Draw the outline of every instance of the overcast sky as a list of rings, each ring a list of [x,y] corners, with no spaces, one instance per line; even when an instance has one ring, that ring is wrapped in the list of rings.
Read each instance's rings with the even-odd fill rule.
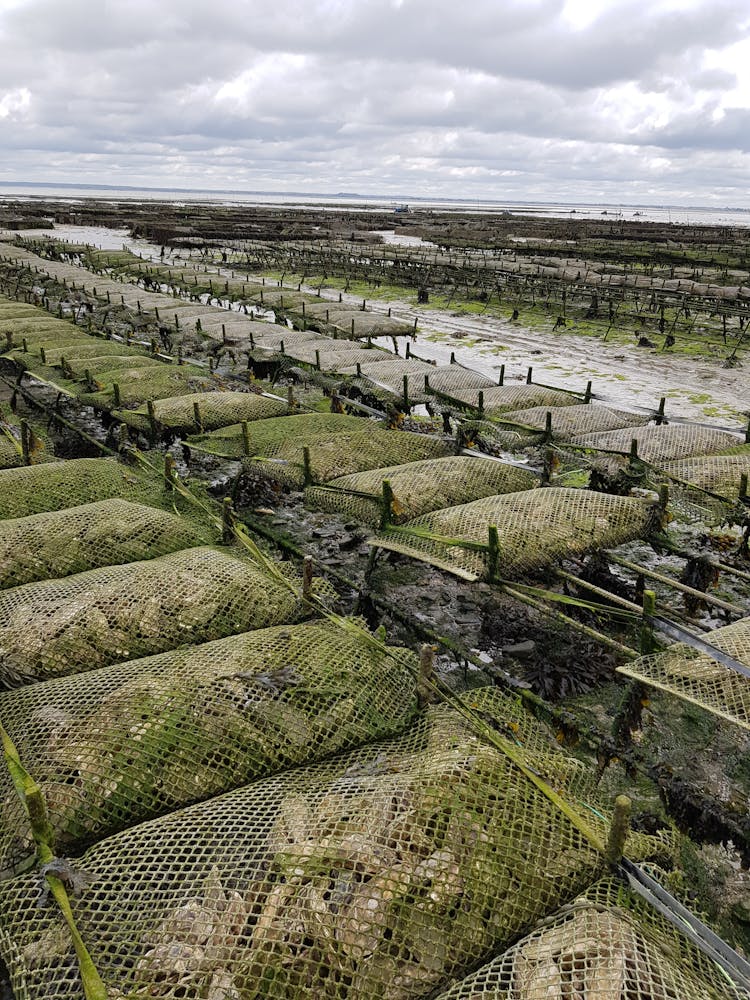
[[[0,0],[0,180],[250,190],[377,193],[410,196],[750,206],[750,5],[747,0],[210,0]]]

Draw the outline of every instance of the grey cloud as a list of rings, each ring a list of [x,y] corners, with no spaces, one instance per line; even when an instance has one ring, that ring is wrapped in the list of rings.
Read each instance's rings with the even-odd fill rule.
[[[608,0],[590,25],[577,31],[563,19],[564,0],[402,0],[254,0],[250,2],[186,0],[29,0],[0,15],[0,177],[44,180],[117,179],[134,183],[215,186],[407,191],[445,195],[482,192],[485,197],[536,194],[551,197],[621,192],[635,198],[654,190],[712,198],[717,191],[734,190],[746,200],[742,171],[747,165],[750,111],[740,107],[717,113],[736,80],[731,70],[704,66],[703,53],[749,37],[745,0],[694,1],[679,12],[673,3]],[[13,97],[25,88],[31,94],[27,105]]]

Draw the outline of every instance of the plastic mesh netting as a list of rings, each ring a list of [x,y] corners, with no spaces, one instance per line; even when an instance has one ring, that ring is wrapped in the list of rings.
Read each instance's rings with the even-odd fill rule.
[[[22,348],[25,340],[28,348],[50,345],[50,347],[89,342],[87,335],[73,324],[67,321],[55,319],[40,311],[40,316],[23,320],[15,320],[0,325],[0,343],[5,349]]]
[[[132,347],[127,347],[122,341],[107,340],[90,336],[82,337],[76,343],[66,347],[60,347],[53,344],[45,348],[45,361],[48,366],[60,365],[63,359],[76,370],[80,370],[81,375],[86,366],[86,359],[129,356],[134,359],[146,356]],[[38,352],[34,357],[22,351],[16,350],[11,355],[15,361],[22,365],[28,361],[37,359]]]
[[[642,657],[619,668],[621,673],[694,703],[719,716],[750,730],[750,678],[687,644],[678,643],[661,652]],[[701,638],[750,670],[750,617],[714,630]]]
[[[375,337],[409,337],[413,332],[415,326],[382,314],[325,303],[319,303],[311,306],[306,306],[306,311],[320,320],[325,320],[330,328],[340,331],[345,335],[356,338]]]
[[[301,341],[295,344],[285,344],[285,353],[292,358],[310,363],[314,363],[316,359],[316,352],[326,352],[330,354],[350,355],[354,358],[353,363],[363,357],[375,360],[389,356],[379,351],[372,351],[368,354],[366,345],[348,340],[336,340],[324,337],[319,337],[313,340]]]
[[[594,403],[551,407],[539,406],[526,409],[505,412],[502,419],[528,427],[544,431],[547,424],[547,414],[551,415],[551,431],[553,437],[567,438],[571,436],[633,426],[644,425],[650,420],[650,416],[612,410]]]
[[[356,364],[362,358],[363,350],[340,350],[334,351],[330,350],[320,351],[309,360],[310,363],[320,364],[320,370],[336,372]],[[371,357],[374,352],[370,351],[365,357]]]
[[[574,823],[502,752],[474,735],[452,709],[434,708],[405,736],[351,752],[325,763],[294,769],[137,827],[90,848],[74,866],[86,875],[71,908],[111,998],[190,998],[360,1000],[427,996],[531,927],[546,913],[577,896],[602,870],[602,858]],[[40,905],[39,876],[27,874],[0,886],[0,947],[18,1000],[81,998],[81,983],[69,938],[54,904]],[[558,787],[581,768],[561,751],[550,750],[534,767],[556,770]],[[664,851],[653,838],[631,838],[627,850]]]
[[[180,515],[153,507],[114,498],[55,512],[42,513],[16,519],[0,520],[0,590],[35,581],[62,577],[99,567],[154,558],[184,548],[215,540],[217,534]]]
[[[491,387],[495,385],[488,377],[458,365],[438,366],[427,366],[427,368],[411,369],[414,364],[423,365],[423,362],[410,359],[398,364],[398,362],[362,368],[363,375],[390,389],[395,394],[402,395],[406,392],[409,400],[414,403],[427,401],[434,397],[433,393],[438,392],[449,394],[457,389],[473,387]]]
[[[418,388],[424,385],[423,376],[435,370],[433,366],[426,362],[411,358],[403,358],[391,357],[387,359],[360,362],[361,373],[368,378],[383,384],[401,380],[400,385],[404,375],[408,375]],[[343,373],[357,375],[357,366],[353,365],[346,369],[342,369]]]
[[[154,418],[158,426],[172,430],[192,432],[215,429],[246,420],[251,421],[272,417],[277,417],[287,413],[288,405],[285,400],[250,392],[228,391],[197,393],[154,401]],[[113,415],[118,419],[139,430],[148,431],[151,427],[150,417],[146,407],[131,411],[114,411]]]
[[[248,430],[248,438],[243,437],[243,428],[241,424],[234,424],[208,434],[189,437],[187,442],[192,450],[229,458],[240,458],[247,454],[263,456],[274,454],[276,449],[286,442],[294,442],[300,448],[315,441],[319,436],[358,431],[366,427],[380,426],[360,417],[333,413],[311,413],[264,420],[251,425]]]
[[[486,496],[535,488],[539,479],[530,472],[495,461],[465,456],[449,456],[441,458],[376,469],[332,480],[326,486],[310,487],[305,492],[306,503],[313,508],[336,513],[345,518],[353,517],[375,527],[380,525],[384,513],[383,481],[387,480],[393,493],[388,517],[395,523],[401,523],[431,511],[471,501]]]
[[[482,394],[481,401],[485,412],[489,414],[500,413],[506,411],[539,406],[569,406],[582,402],[578,397],[569,393],[532,384],[522,384],[514,385],[507,384],[483,389],[461,389],[452,391],[449,395],[459,401],[474,407],[480,407],[480,391]]]
[[[82,379],[88,375],[93,379],[97,379],[104,373],[113,378],[116,372],[145,368],[154,369],[164,369],[166,362],[154,357],[127,354],[106,354],[70,359],[65,356],[61,357],[60,365],[64,365],[66,371],[72,376]]]
[[[0,685],[8,687],[103,666],[114,662],[161,652],[185,643],[196,643],[289,620],[299,613],[298,601],[291,589],[231,550],[197,546],[151,560],[92,570],[60,580],[31,583],[0,593]]]
[[[731,505],[739,500],[742,475],[750,476],[750,446],[737,449],[734,454],[696,457],[667,462],[660,466],[663,472],[677,480],[670,483],[670,508],[680,516],[688,520],[722,521],[726,518]]]
[[[276,627],[239,635],[0,694],[0,719],[44,793],[58,851],[67,854],[85,844],[140,821],[209,797],[294,764],[315,760],[403,730],[416,709],[416,658],[408,651],[370,643],[362,629],[342,627],[338,622]],[[27,817],[7,771],[0,779],[3,822],[0,831],[0,870],[21,863],[33,850]]]
[[[502,576],[513,577],[542,568],[559,559],[583,554],[598,547],[613,546],[646,535],[654,523],[658,508],[654,503],[579,489],[546,488],[502,496],[494,496],[419,517],[403,526],[387,528],[370,541],[374,545],[423,560],[467,579],[474,580],[492,571],[488,541],[489,529],[492,525],[498,530],[499,550],[496,560]]]
[[[463,389],[496,387],[496,383],[489,377],[458,365],[436,366],[427,376],[429,387],[436,391],[451,394],[457,390]]]
[[[72,507],[104,499],[119,497],[123,499],[159,506],[176,506],[179,510],[183,505],[180,494],[167,491],[163,478],[148,475],[113,458],[81,458],[29,467],[0,470],[0,519],[15,518]]]
[[[573,437],[573,443],[590,448],[626,453],[630,452],[632,440],[637,442],[638,457],[651,464],[659,465],[665,461],[726,451],[740,444],[740,439],[730,432],[694,425],[669,424],[658,426],[637,427]]]
[[[295,346],[303,346],[320,339],[320,335],[312,331],[294,331],[269,324],[264,324],[267,328],[263,331],[253,335],[253,342],[256,347],[266,350],[277,351]]]
[[[81,392],[79,397],[82,403],[106,410],[121,406],[129,408],[138,406],[148,400],[154,400],[183,395],[190,391],[209,391],[216,388],[216,381],[200,369],[188,366],[170,365],[165,364],[158,367],[120,369],[99,373],[96,381],[104,387],[93,391]]]
[[[595,884],[574,902],[492,962],[439,996],[436,1000],[643,1000],[738,1000],[745,995],[670,922],[619,881],[607,879]]]
[[[291,439],[282,443],[271,452],[266,460],[245,459],[243,469],[277,481],[291,488],[301,488],[306,482],[322,483],[338,477],[378,467],[383,463],[401,464],[446,455],[451,449],[446,441],[425,434],[387,429],[371,424],[369,428],[350,433],[320,436],[306,445],[309,464],[305,468],[305,454],[301,443]]]

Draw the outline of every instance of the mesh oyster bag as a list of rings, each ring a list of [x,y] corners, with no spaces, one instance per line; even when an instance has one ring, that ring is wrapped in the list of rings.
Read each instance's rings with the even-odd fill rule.
[[[262,456],[271,455],[286,442],[294,442],[300,449],[320,437],[333,434],[358,431],[365,427],[379,426],[372,422],[367,422],[362,417],[331,413],[308,413],[279,418],[273,418],[258,422],[249,428],[248,434],[243,434],[243,427],[241,423],[231,425],[207,434],[191,436],[187,439],[188,446],[193,450],[222,457],[239,459],[248,454]]]
[[[598,882],[555,916],[541,923],[535,930],[503,954],[439,996],[435,1000],[559,1000],[566,997],[599,1000],[741,1000],[746,994],[723,974],[718,966],[693,945],[675,926],[619,881],[609,878]]]
[[[743,475],[750,477],[750,446],[736,448],[732,454],[694,457],[662,463],[661,470],[670,477],[670,508],[685,519],[721,522],[726,518],[732,505],[739,501]]]
[[[455,389],[449,395],[458,402],[485,411],[488,415],[526,408],[541,406],[570,406],[582,402],[578,396],[563,391],[532,384],[503,385],[484,388]]]
[[[269,323],[263,325],[266,329],[253,329],[252,343],[259,349],[277,352],[282,350],[282,344],[285,352],[287,347],[305,346],[320,339],[320,335],[310,330],[306,331],[290,330]]]
[[[447,455],[451,449],[448,441],[428,434],[388,429],[361,421],[357,432],[320,436],[304,445],[291,438],[281,443],[269,453],[267,460],[248,458],[243,460],[243,470],[261,474],[290,488],[301,488],[306,482],[321,483],[342,476],[378,467],[384,463],[401,464]]]
[[[395,523],[401,523],[431,511],[471,501],[486,496],[531,489],[538,485],[538,479],[532,472],[491,460],[466,456],[448,456],[367,471],[331,480],[327,485],[307,487],[304,500],[309,507],[336,513],[345,518],[351,517],[378,528],[385,514]],[[384,480],[389,484],[391,495],[387,500],[383,491]],[[391,506],[385,511],[386,502]]]
[[[383,314],[365,310],[348,308],[326,302],[320,302],[313,305],[306,305],[305,313],[324,322],[329,329],[339,331],[345,336],[355,338],[378,337],[410,337],[414,330],[414,326]]]
[[[75,371],[83,375],[89,359],[102,359],[126,356],[136,359],[145,357],[141,351],[127,346],[122,341],[108,340],[90,336],[86,336],[67,347],[46,346],[44,355],[46,367],[51,368],[62,365],[63,361]],[[38,347],[34,355],[17,349],[8,354],[18,364],[23,367],[29,364],[41,363]]]
[[[444,366],[432,366],[422,369],[404,368],[415,363],[414,358],[403,362],[404,370],[398,362],[391,366],[380,365],[362,368],[363,375],[390,389],[394,394],[404,396],[412,403],[424,402],[434,398],[434,393],[450,393],[456,389],[492,387],[496,385],[489,377],[456,364]],[[422,366],[423,362],[415,362]]]
[[[156,427],[179,431],[201,432],[219,428],[245,421],[252,421],[285,415],[288,411],[287,401],[268,395],[250,392],[231,391],[217,392],[196,393],[156,400],[153,405],[153,415]],[[147,407],[141,407],[136,410],[115,410],[113,414],[117,419],[141,431],[151,431],[152,423]]]
[[[82,458],[27,467],[0,470],[0,519],[15,518],[77,506],[104,499],[115,498],[181,510],[184,506],[180,494],[168,490],[163,477],[152,475],[112,458]]]
[[[377,1000],[427,996],[533,927],[540,918],[574,898],[602,873],[602,856],[570,818],[503,751],[475,736],[452,708],[432,708],[407,735],[368,746],[320,764],[296,768],[118,834],[91,848],[72,864],[82,888],[71,901],[73,916],[111,998],[192,998]],[[81,998],[81,979],[58,909],[50,901],[40,906],[39,875],[24,875],[0,885],[0,949],[18,1000]],[[665,853],[654,837],[627,842],[630,857],[635,849]],[[570,758],[550,750],[562,775]]]
[[[365,348],[361,345],[348,350],[328,348],[314,352],[312,358],[301,358],[310,364],[314,364],[323,371],[336,372],[353,365],[360,361]],[[370,355],[365,354],[365,358],[371,356],[374,351],[370,351]],[[334,340],[331,344],[337,344]]]
[[[44,793],[57,851],[66,855],[93,841],[141,821],[231,789],[294,764],[310,762],[405,729],[416,708],[416,656],[406,650],[372,642],[358,623],[317,622],[268,628],[0,693],[0,719]],[[28,820],[6,769],[0,780],[3,820],[0,830],[0,871],[18,864],[33,852]]]
[[[6,350],[23,349],[25,344],[27,348],[50,347],[59,347],[81,343],[89,343],[90,339],[87,334],[68,321],[54,318],[40,308],[38,317],[10,320],[0,324],[0,346]]]
[[[580,555],[598,548],[614,546],[645,536],[659,520],[660,508],[653,502],[584,490],[553,487],[491,497],[424,515],[401,526],[390,526],[371,539],[371,544],[425,561],[469,580],[497,575],[500,566],[504,577],[514,577],[543,568],[562,558]],[[496,567],[493,573],[489,534],[490,527],[497,528],[498,548],[494,558]]]
[[[414,379],[415,384],[423,386],[424,375],[434,371],[434,366],[426,362],[413,358],[391,357],[382,359],[374,357],[359,363],[359,372],[355,364],[346,369],[342,369],[342,373],[356,375],[360,374],[374,381],[384,385],[395,385],[400,388],[403,383],[403,376],[409,376]]]
[[[750,677],[715,659],[706,651],[696,649],[686,643],[676,643],[663,651],[642,657],[618,668],[620,673],[698,705],[705,709],[746,729],[750,729]],[[715,629],[703,637],[703,641],[750,670],[750,618],[745,618],[729,625]]]
[[[216,379],[197,367],[164,364],[157,367],[118,369],[98,373],[96,382],[103,387],[89,391],[82,391],[78,397],[83,404],[106,410],[122,407],[136,407],[150,400],[156,400],[174,396],[181,396],[191,391],[209,391],[216,388]]]
[[[321,352],[336,354],[352,355],[354,359],[353,364],[362,358],[372,360],[389,357],[389,355],[376,350],[368,354],[364,353],[369,349],[365,345],[349,340],[337,340],[327,337],[317,337],[317,338],[290,344],[285,343],[285,354],[293,359],[313,364],[317,361],[315,356]]]
[[[424,387],[426,391],[433,390],[438,392],[450,394],[456,390],[477,388],[478,389],[494,387],[496,383],[489,377],[483,374],[464,367],[459,364],[452,364],[445,366],[437,366],[425,376]]]
[[[99,667],[115,662],[153,654],[187,643],[195,643],[287,621],[299,614],[299,600],[291,588],[231,549],[205,546],[183,550],[155,559],[96,569],[59,580],[30,583],[0,593],[0,686],[9,687]]]
[[[216,540],[216,533],[174,512],[114,498],[54,512],[35,514],[24,518],[0,520],[0,590],[42,580],[58,578],[105,566],[154,558],[184,548]]]
[[[626,454],[630,452],[633,440],[637,443],[638,458],[651,464],[660,465],[667,461],[701,455],[717,454],[740,445],[740,437],[729,432],[697,425],[683,424],[665,424],[614,430],[572,437],[572,443],[583,447]]]
[[[80,379],[89,378],[96,379],[103,373],[107,373],[108,377],[114,377],[116,372],[147,368],[155,371],[159,369],[163,370],[166,362],[154,357],[136,354],[106,354],[104,355],[93,355],[81,358],[69,359],[65,356],[61,357],[60,366],[72,377]]]
[[[651,419],[649,415],[636,414],[613,410],[594,403],[550,407],[540,406],[505,412],[501,419],[543,432],[546,428],[549,414],[551,434],[553,438],[566,438],[587,433],[600,432],[627,427],[644,425]]]

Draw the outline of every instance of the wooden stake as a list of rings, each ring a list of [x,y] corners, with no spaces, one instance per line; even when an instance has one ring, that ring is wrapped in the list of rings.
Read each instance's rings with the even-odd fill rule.
[[[120,407],[121,401],[120,387],[118,383],[113,383],[112,389],[113,393],[113,399],[115,407]]]
[[[199,400],[195,400],[193,404],[194,420],[195,426],[198,432],[201,433],[203,432],[203,423]]]
[[[165,479],[165,486],[167,490],[171,491],[173,490],[176,477],[175,464],[175,458],[170,454],[166,454],[165,459],[164,473]]]
[[[547,410],[545,418],[545,425],[544,436],[543,440],[546,442],[550,440],[552,436],[552,413]]]
[[[615,802],[605,853],[605,857],[609,865],[614,868],[618,866],[622,859],[627,838],[630,828],[630,821],[632,806],[630,798],[624,795],[618,795]]]
[[[222,543],[228,545],[232,543],[234,536],[235,515],[233,509],[231,497],[224,497],[222,504]]]
[[[640,633],[640,650],[642,655],[646,655],[652,653],[656,648],[653,625],[649,619],[653,618],[656,608],[656,593],[652,590],[644,590],[643,597],[643,618]]]
[[[392,519],[393,506],[394,496],[390,480],[383,480],[382,485],[382,507],[380,528],[385,529],[391,523]]]
[[[312,557],[308,555],[304,557],[303,561],[302,576],[302,596],[304,601],[309,601],[312,596],[313,574],[314,567]]]
[[[313,479],[311,463],[310,449],[308,445],[302,448],[303,454],[303,467],[304,485],[308,486],[313,483]]]
[[[529,367],[527,373],[526,384],[532,384],[533,369],[532,367]]]
[[[20,421],[21,445],[22,449],[23,463],[27,466],[31,464],[31,432],[26,420],[22,418]]]
[[[500,554],[499,539],[499,534],[496,526],[490,525],[488,528],[488,576],[490,580],[498,579],[499,571],[499,558]]]
[[[243,443],[243,451],[245,456],[249,456],[251,453],[249,422],[245,419],[241,424]]]
[[[428,644],[423,644],[420,650],[419,667],[419,675],[417,687],[418,702],[420,707],[424,707],[435,700],[434,683],[434,659],[435,647]]]
[[[156,421],[154,404],[152,400],[147,400],[146,406],[147,406],[148,419],[149,423],[152,442],[156,440],[158,433],[157,423]]]

